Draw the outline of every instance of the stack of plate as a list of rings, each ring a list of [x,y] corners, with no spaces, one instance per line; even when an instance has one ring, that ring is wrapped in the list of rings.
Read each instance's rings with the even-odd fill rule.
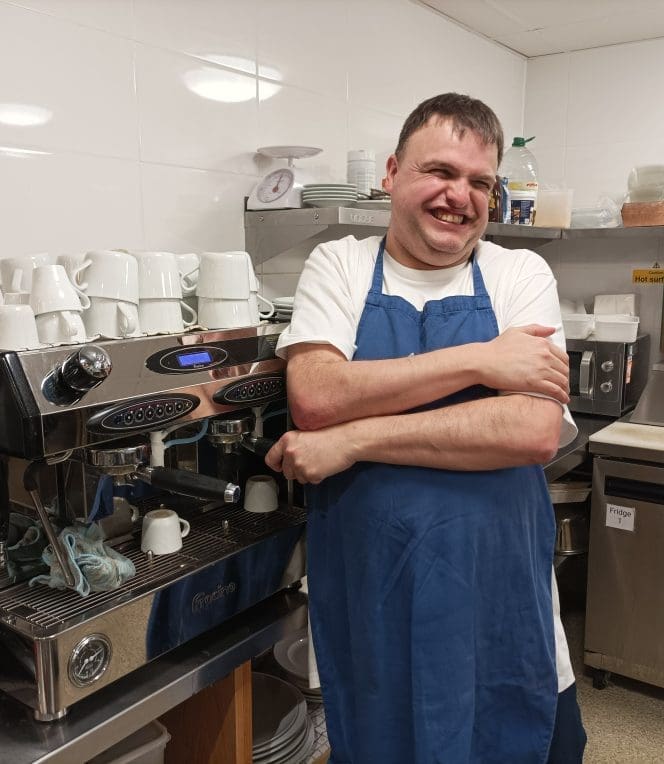
[[[299,764],[306,762],[315,740],[315,729],[307,714],[307,705],[300,692],[291,684],[271,675],[254,672],[252,678],[253,709],[252,713],[253,735],[253,764]]]
[[[316,704],[322,703],[321,687],[309,688],[308,658],[309,646],[307,629],[303,629],[290,635],[276,644],[273,649],[274,658],[289,679],[299,690],[309,703]]]
[[[279,297],[272,300],[275,307],[275,318],[287,321],[290,321],[292,314],[294,297]]]
[[[353,184],[309,184],[303,186],[302,194],[302,201],[304,205],[316,207],[327,207],[354,206],[358,198],[357,187]]]

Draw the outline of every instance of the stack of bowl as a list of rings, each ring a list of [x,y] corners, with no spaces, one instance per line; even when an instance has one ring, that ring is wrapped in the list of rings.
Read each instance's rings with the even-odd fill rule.
[[[273,654],[276,661],[285,674],[288,680],[294,684],[302,694],[308,703],[317,705],[322,703],[321,686],[309,687],[309,642],[307,629],[302,629],[290,635],[274,645]]]

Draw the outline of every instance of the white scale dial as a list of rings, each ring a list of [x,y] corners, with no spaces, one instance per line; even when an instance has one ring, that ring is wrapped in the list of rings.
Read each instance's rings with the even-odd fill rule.
[[[270,173],[261,181],[257,189],[257,197],[260,202],[265,203],[270,203],[279,199],[289,192],[294,183],[294,173],[288,168],[281,168]]]

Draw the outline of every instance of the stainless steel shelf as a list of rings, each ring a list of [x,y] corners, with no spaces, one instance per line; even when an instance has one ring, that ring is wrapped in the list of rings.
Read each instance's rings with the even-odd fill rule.
[[[489,223],[487,227],[485,235],[490,237],[513,238],[541,239],[552,240],[562,238],[563,229],[555,228],[541,227],[495,223]]]
[[[330,207],[281,210],[245,211],[245,246],[256,265],[292,248],[307,242],[311,248],[323,241],[327,241],[348,235],[350,228],[358,237],[374,235],[386,230],[390,221],[390,210],[379,210],[348,207]],[[605,239],[639,238],[644,237],[653,238],[664,237],[664,226],[655,226],[607,228],[568,229],[489,223],[485,235],[488,239],[519,239],[533,247],[557,240],[600,238]]]
[[[344,207],[329,207],[266,211],[245,211],[245,246],[256,265],[261,263],[310,239],[318,240],[311,242],[312,246],[320,241],[340,238],[348,234],[348,228],[359,229],[368,229],[364,235],[371,235],[386,230],[390,219],[390,211]]]

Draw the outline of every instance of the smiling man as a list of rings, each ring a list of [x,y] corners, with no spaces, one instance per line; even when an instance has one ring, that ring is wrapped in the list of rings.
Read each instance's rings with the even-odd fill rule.
[[[509,251],[480,239],[488,220],[488,201],[503,148],[502,130],[494,113],[482,102],[455,93],[426,100],[406,120],[394,155],[389,158],[384,186],[392,196],[392,215],[386,238],[347,239],[318,246],[307,261],[297,290],[291,326],[281,335],[278,352],[288,358],[288,400],[298,430],[286,433],[265,458],[269,466],[307,485],[310,613],[334,764],[579,763],[585,743],[552,573],[555,522],[541,465],[577,432],[567,410],[568,372],[555,281],[545,261],[528,250]]]

